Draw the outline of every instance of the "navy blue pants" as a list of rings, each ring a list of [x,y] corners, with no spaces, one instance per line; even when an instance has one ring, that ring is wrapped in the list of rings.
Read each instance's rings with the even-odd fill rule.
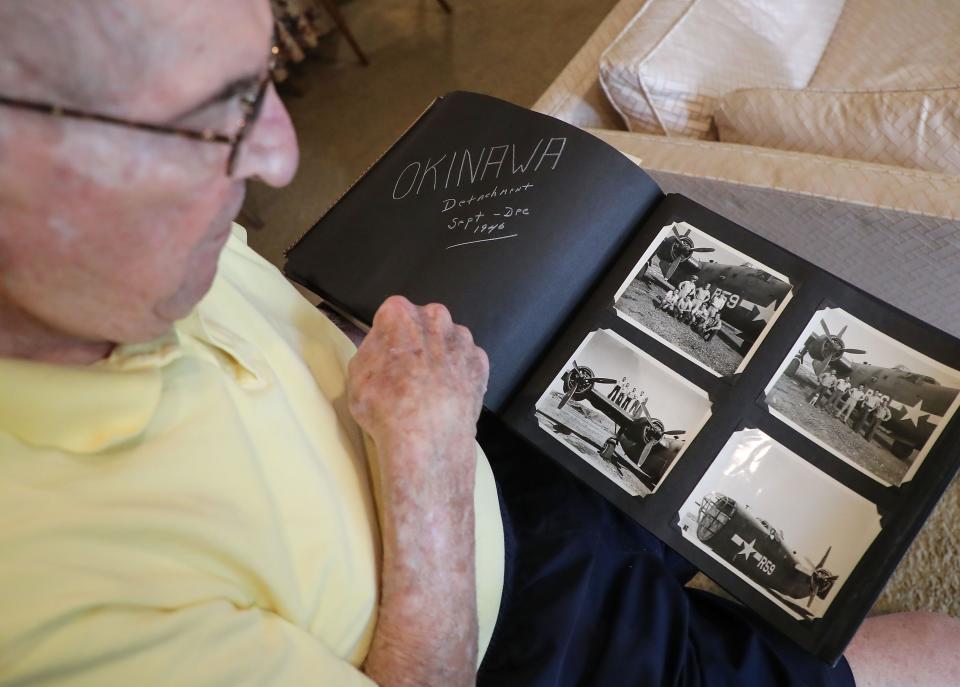
[[[853,677],[845,660],[832,669],[773,632],[760,627],[744,609],[717,596],[683,587],[697,571],[659,540],[560,467],[502,430],[494,419],[482,419],[479,438],[493,468],[500,493],[506,540],[507,564],[504,594],[494,635],[477,676],[480,687],[653,686],[853,686]]]

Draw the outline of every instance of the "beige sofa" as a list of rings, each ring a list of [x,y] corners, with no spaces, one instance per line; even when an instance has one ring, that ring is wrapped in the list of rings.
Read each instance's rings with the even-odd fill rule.
[[[626,132],[622,119],[606,98],[598,79],[598,65],[603,52],[644,4],[644,0],[621,0],[533,108],[585,128],[622,151],[636,157],[668,192],[679,192],[689,196],[908,311],[952,333],[960,336],[960,270],[955,266],[960,259],[960,176],[738,144]],[[843,20],[854,1],[849,0],[834,32],[848,33]],[[862,5],[883,0],[855,0]]]
[[[599,80],[599,66],[603,53],[644,6],[644,0],[621,0],[535,105],[534,109],[580,126],[632,157],[668,192],[679,192],[907,311],[960,337],[960,176],[863,161],[692,138],[628,132],[623,119],[608,100]],[[955,481],[879,600],[876,610],[938,610],[960,616],[960,482]],[[891,0],[847,0],[823,57],[843,62],[856,50],[869,50],[874,64],[896,59],[906,44],[913,43],[911,57],[934,65],[938,57],[936,46],[915,43],[924,27],[904,24],[900,14],[912,7],[920,22],[937,22],[937,0],[904,3]],[[842,68],[819,65],[814,79],[840,80]],[[869,18],[872,29],[864,30],[860,25]],[[877,32],[887,32],[886,41]]]

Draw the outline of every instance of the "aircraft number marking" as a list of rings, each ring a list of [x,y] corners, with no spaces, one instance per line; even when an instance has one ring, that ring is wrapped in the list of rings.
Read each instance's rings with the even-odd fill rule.
[[[718,292],[726,297],[726,302],[725,306],[729,308],[735,308],[739,303],[741,298],[740,295],[721,289],[718,287],[714,287],[713,293],[711,295],[713,298]]]
[[[757,567],[764,573],[769,576],[775,572],[777,565],[758,552],[754,555],[757,562]]]

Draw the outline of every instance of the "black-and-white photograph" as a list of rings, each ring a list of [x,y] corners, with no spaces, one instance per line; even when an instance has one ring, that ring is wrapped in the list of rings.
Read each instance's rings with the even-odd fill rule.
[[[602,329],[590,333],[536,403],[536,416],[540,427],[605,476],[632,495],[645,496],[656,490],[710,416],[711,404],[706,393],[611,331]]]
[[[886,485],[898,485],[912,477],[960,403],[960,372],[925,356],[840,309],[832,308],[817,312],[766,389],[766,402],[771,414],[850,464]]]
[[[758,345],[791,298],[793,290],[788,278],[687,223],[681,222],[664,227],[641,258],[615,296],[614,306],[619,316],[720,377],[739,373],[746,365]]]
[[[749,429],[734,433],[678,512],[681,535],[759,590],[790,615],[799,620],[822,617],[880,531],[880,517],[873,504],[809,464],[758,429]]]

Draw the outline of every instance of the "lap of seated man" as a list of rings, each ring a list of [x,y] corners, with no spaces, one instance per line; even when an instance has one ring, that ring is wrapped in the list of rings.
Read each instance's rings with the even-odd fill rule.
[[[297,143],[289,117],[268,78],[272,18],[267,0],[34,0],[0,2],[0,498],[6,514],[0,527],[0,685],[395,685],[852,684],[946,684],[957,672],[957,622],[924,614],[871,619],[863,626],[844,663],[832,670],[761,629],[735,605],[683,587],[692,570],[655,539],[564,472],[481,422],[490,463],[474,441],[488,373],[486,356],[442,306],[387,299],[359,350],[249,248],[232,222],[242,204],[246,179],[285,186],[297,169]]]

